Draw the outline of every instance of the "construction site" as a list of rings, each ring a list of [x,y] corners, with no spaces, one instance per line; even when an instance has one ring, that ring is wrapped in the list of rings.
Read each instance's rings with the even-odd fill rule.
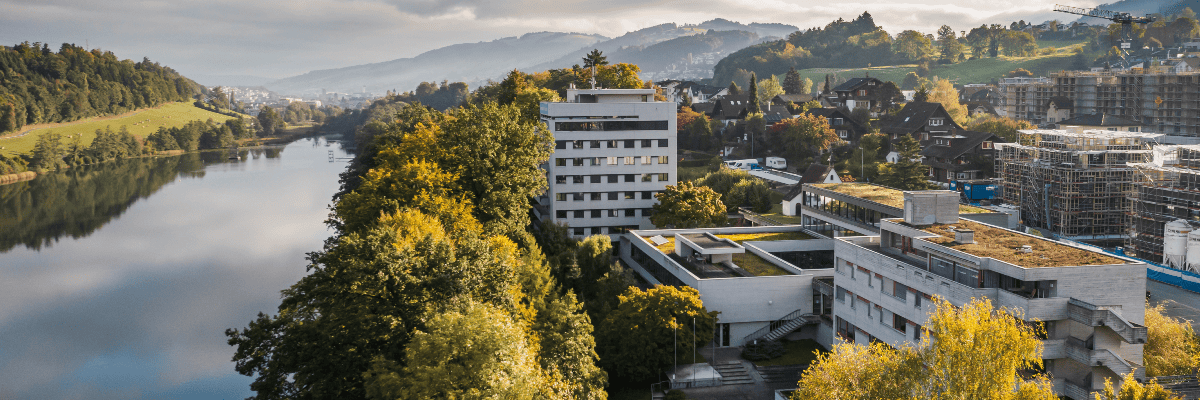
[[[1128,163],[1149,163],[1152,159],[1152,140],[1162,135],[1147,133],[1072,129],[1068,130],[1019,130],[1016,143],[997,143],[996,171],[1000,177],[1004,201],[1018,207],[1025,226],[1042,229],[1045,235],[1108,246],[1121,246],[1129,236],[1130,202],[1140,169]]]
[[[1137,169],[1135,189],[1131,194],[1129,214],[1132,218],[1132,231],[1126,246],[1126,252],[1137,257],[1176,268],[1196,271],[1188,264],[1199,264],[1200,260],[1164,260],[1164,244],[1171,241],[1166,232],[1169,225],[1174,224],[1172,232],[1185,238],[1200,224],[1200,145],[1184,146],[1156,146],[1152,160],[1132,165]]]

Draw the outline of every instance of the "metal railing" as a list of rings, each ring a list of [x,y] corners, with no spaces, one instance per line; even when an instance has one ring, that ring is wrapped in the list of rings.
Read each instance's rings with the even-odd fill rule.
[[[774,321],[744,338],[743,343],[749,343],[770,333],[775,329],[783,326],[792,321],[810,316],[817,317],[815,314],[809,313],[802,310],[796,310],[784,317]]]

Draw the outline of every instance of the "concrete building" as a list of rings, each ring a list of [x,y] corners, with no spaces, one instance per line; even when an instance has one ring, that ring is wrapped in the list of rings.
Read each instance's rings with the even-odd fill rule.
[[[835,333],[840,339],[862,344],[877,340],[894,346],[917,343],[924,339],[922,327],[928,323],[932,296],[938,295],[958,307],[976,298],[988,298],[994,306],[1020,311],[1028,322],[1041,321],[1046,329],[1043,352],[1045,367],[1058,394],[1078,400],[1090,399],[1092,393],[1102,388],[1106,378],[1120,384],[1123,375],[1132,372],[1139,378],[1144,377],[1142,350],[1147,337],[1144,321],[1146,265],[991,225],[959,218],[959,194],[952,191],[924,191],[903,193],[903,218],[880,218],[878,235],[835,238],[834,306]]]
[[[607,234],[615,240],[617,235],[632,229],[648,229],[654,227],[649,221],[652,206],[657,203],[656,194],[677,181],[676,103],[654,101],[654,89],[568,89],[566,102],[542,102],[539,112],[556,139],[555,151],[545,166],[549,187],[545,194],[536,198],[533,214],[537,219],[570,225],[572,236],[579,237],[595,234]]]
[[[996,108],[999,115],[1011,118],[1029,121],[1036,125],[1046,122],[1047,112],[1051,97],[1055,95],[1053,82],[1049,78],[1039,77],[1017,77],[1015,78],[1002,78],[999,83],[1000,99],[1000,105]]]
[[[688,286],[698,290],[705,307],[710,311],[719,311],[715,343],[720,347],[740,346],[752,340],[773,340],[797,330],[828,348],[832,345],[832,289],[833,241],[794,225],[779,226],[662,230],[636,230],[622,236],[619,250],[621,259],[645,280],[654,285]]]
[[[1133,231],[1130,235],[1125,251],[1133,256],[1175,268],[1195,272],[1200,270],[1200,233],[1192,234],[1200,224],[1200,146],[1194,145],[1179,146],[1155,146],[1153,159],[1135,165],[1140,172],[1133,177],[1137,180],[1130,201]],[[1167,235],[1168,224],[1179,225],[1175,235]],[[1170,258],[1164,251],[1168,241],[1175,249]]]
[[[835,183],[831,184],[804,184],[799,186],[791,203],[796,215],[800,215],[802,225],[809,230],[830,237],[857,236],[872,236],[879,235],[880,221],[889,218],[898,218],[903,216],[903,200],[904,192],[893,188],[866,183]],[[992,211],[968,205],[960,205],[958,211],[961,217],[1006,227],[1014,227],[1016,222],[1006,214]]]
[[[1017,206],[1026,226],[1045,229],[1054,235],[1074,240],[1093,241],[1122,241],[1128,237],[1129,207],[1128,198],[1132,193],[1137,171],[1130,163],[1143,163],[1152,160],[1150,142],[1161,135],[1136,132],[1089,130],[1078,131],[1056,130],[1023,130],[1018,132],[1018,143],[996,143],[998,150],[996,171],[1001,183],[1004,201]]]
[[[1169,135],[1188,136],[1200,136],[1200,93],[1200,72],[1173,72],[1164,67],[1148,69],[1135,68],[1127,71],[1067,71],[1051,74],[1055,94],[1072,99],[1074,103],[1074,115],[1095,114],[1109,114],[1137,121],[1150,131]]]

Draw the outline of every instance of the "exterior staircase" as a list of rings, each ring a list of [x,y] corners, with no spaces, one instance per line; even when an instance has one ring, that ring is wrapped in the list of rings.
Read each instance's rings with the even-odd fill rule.
[[[797,310],[780,319],[772,322],[767,326],[745,337],[744,343],[750,343],[756,340],[765,340],[769,341],[776,340],[806,325],[821,323],[821,319],[818,315],[805,312],[801,310]]]
[[[743,362],[737,361],[730,361],[712,365],[713,367],[721,376],[723,385],[730,385],[753,384],[754,380],[750,375]]]

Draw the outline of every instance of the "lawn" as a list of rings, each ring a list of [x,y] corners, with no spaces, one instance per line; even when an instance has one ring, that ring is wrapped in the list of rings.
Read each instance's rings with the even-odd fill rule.
[[[1023,68],[1030,71],[1037,76],[1044,76],[1051,72],[1071,69],[1073,51],[1069,47],[1080,43],[1069,41],[1053,41],[1042,48],[1056,48],[1056,53],[1029,57],[1014,57],[1002,56],[977,59],[954,64],[932,66],[931,75],[944,79],[951,79],[955,84],[989,83],[1018,68]],[[818,89],[827,74],[837,73],[841,78],[862,77],[866,74],[884,81],[891,81],[899,84],[909,72],[915,71],[916,64],[884,66],[865,68],[816,68],[799,70],[800,76],[810,78]]]
[[[97,117],[61,124],[52,124],[35,126],[23,136],[14,138],[0,138],[0,154],[12,155],[30,152],[40,134],[50,131],[62,134],[64,143],[70,143],[75,139],[68,139],[68,136],[82,135],[84,146],[89,145],[95,136],[95,130],[109,127],[115,132],[119,131],[121,126],[125,126],[131,134],[143,138],[156,131],[160,127],[180,127],[191,121],[212,119],[221,122],[233,118],[228,116],[201,109],[188,102],[167,103],[155,108],[142,109],[118,116]]]
[[[759,361],[754,363],[760,366],[802,365],[810,365],[816,358],[815,350],[824,353],[828,351],[812,339],[805,339],[804,340],[794,341],[783,343],[786,353],[781,357],[765,361]]]
[[[740,244],[746,241],[770,241],[793,240],[804,240],[813,239],[813,237],[800,231],[792,231],[788,232],[769,232],[757,233],[735,234],[722,234],[714,235],[719,238],[731,240]]]
[[[768,213],[760,214],[762,216],[770,219],[782,224],[786,224],[797,225],[802,223],[802,218],[798,216],[790,216],[782,214],[782,204],[777,203],[772,206],[772,210]]]
[[[736,253],[732,255],[732,262],[739,267],[755,276],[768,276],[791,275],[793,274],[767,261],[754,253],[747,252],[745,253]]]

